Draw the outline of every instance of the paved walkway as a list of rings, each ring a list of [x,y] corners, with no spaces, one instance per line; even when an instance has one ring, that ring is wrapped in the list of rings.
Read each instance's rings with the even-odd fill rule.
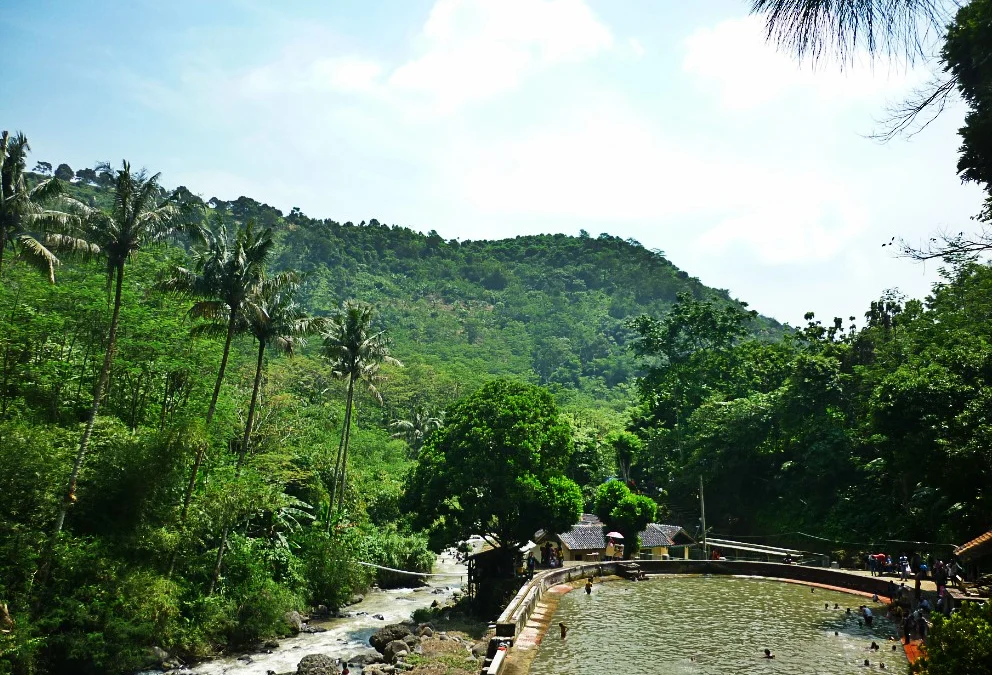
[[[925,579],[921,581],[921,589],[924,591],[936,592],[936,584],[930,579]],[[898,586],[902,583],[900,575],[887,575],[877,576],[874,577],[887,581],[892,580]],[[842,569],[840,571],[867,577],[872,576],[870,572],[866,570]],[[915,579],[911,577],[905,581],[906,586],[912,591],[915,587]]]

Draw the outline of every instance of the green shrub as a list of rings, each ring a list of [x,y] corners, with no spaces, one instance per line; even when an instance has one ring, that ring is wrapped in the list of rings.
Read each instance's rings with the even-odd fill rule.
[[[334,609],[343,606],[353,593],[368,588],[373,578],[372,569],[355,564],[360,550],[361,536],[356,527],[346,526],[341,528],[332,527],[330,534],[315,528],[299,536],[297,540],[300,546],[299,555],[305,563],[307,585],[310,601],[314,604],[325,604]]]
[[[403,535],[398,532],[394,524],[383,527],[367,526],[363,532],[363,547],[364,561],[385,567],[414,572],[431,572],[435,558],[434,552],[429,551],[427,538],[421,534]],[[394,587],[409,586],[415,583],[415,576],[376,569],[376,581],[382,587]]]
[[[934,623],[928,639],[924,658],[913,664],[911,672],[918,675],[987,675],[992,674],[992,604],[982,604],[966,602],[948,618],[935,614]]]

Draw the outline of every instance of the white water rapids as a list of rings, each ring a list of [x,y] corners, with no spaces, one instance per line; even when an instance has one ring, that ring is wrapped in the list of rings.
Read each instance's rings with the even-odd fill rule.
[[[250,660],[236,656],[226,656],[202,662],[191,667],[167,672],[178,675],[265,675],[269,670],[277,673],[296,672],[298,662],[307,654],[324,654],[336,659],[347,659],[360,654],[375,653],[367,641],[374,631],[386,625],[407,620],[415,610],[430,607],[435,600],[443,604],[467,582],[466,565],[455,562],[449,552],[436,559],[433,573],[452,575],[427,577],[427,587],[369,591],[361,603],[345,607],[340,611],[348,617],[310,623],[326,628],[326,633],[302,633],[298,636],[280,639],[278,648],[269,653],[246,653]],[[149,674],[160,675],[160,671],[145,671]],[[373,615],[381,615],[384,619],[375,619]]]

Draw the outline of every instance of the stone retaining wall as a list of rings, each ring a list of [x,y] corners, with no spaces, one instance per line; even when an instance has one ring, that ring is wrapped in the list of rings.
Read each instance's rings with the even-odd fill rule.
[[[551,587],[577,579],[613,575],[616,570],[616,563],[603,562],[560,568],[539,572],[520,589],[497,620],[496,625],[496,638],[514,638],[526,623],[543,594]]]

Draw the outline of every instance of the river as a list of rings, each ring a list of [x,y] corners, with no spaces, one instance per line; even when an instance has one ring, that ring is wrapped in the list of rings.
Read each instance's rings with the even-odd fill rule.
[[[405,588],[369,591],[362,602],[343,609],[348,618],[334,619],[313,624],[327,628],[326,632],[306,634],[279,640],[280,646],[271,653],[257,653],[247,654],[251,661],[234,656],[218,658],[199,663],[191,668],[168,672],[201,675],[264,675],[270,670],[278,673],[295,672],[299,661],[308,654],[325,654],[333,658],[346,659],[359,654],[374,652],[367,641],[374,631],[388,624],[407,620],[416,609],[428,607],[436,600],[443,605],[464,584],[467,572],[465,565],[456,563],[449,555],[438,557],[433,572],[450,576],[428,577],[428,586],[417,588]],[[374,618],[378,613],[383,619]],[[161,675],[157,670],[149,672]]]
[[[541,644],[530,672],[545,675],[643,675],[662,673],[703,675],[774,674],[862,675],[867,671],[905,673],[907,661],[902,647],[887,638],[897,636],[896,626],[884,616],[883,606],[854,595],[765,579],[710,576],[702,577],[657,577],[644,582],[610,582],[597,585],[589,597],[581,588],[562,597],[549,630]],[[874,628],[859,627],[857,612],[863,602],[874,608]],[[570,628],[565,642],[558,635],[558,622],[564,622]],[[878,652],[867,651],[873,639],[882,647]],[[775,659],[763,659],[764,648],[772,649]],[[863,666],[864,659],[870,660],[870,669]]]

